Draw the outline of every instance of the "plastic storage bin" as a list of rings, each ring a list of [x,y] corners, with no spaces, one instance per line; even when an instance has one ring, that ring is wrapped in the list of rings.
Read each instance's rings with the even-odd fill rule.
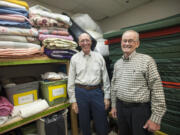
[[[67,80],[60,80],[56,81],[51,81],[47,82],[45,81],[41,81],[41,87],[40,91],[41,89],[42,98],[46,99],[49,105],[49,106],[53,106],[58,104],[61,103],[65,102],[67,99]]]
[[[34,101],[38,99],[38,93],[39,85],[39,81],[33,81],[35,82],[31,82],[20,84],[18,84],[14,86],[10,87],[6,87],[5,90],[7,96],[10,102],[15,106],[24,104],[33,102]]]
[[[68,135],[67,117],[67,115],[68,109],[66,109],[61,111],[48,116],[41,119],[37,120],[37,123],[38,135]]]

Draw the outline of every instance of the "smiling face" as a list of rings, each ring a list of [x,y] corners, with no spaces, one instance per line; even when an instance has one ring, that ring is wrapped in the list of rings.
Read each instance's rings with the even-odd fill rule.
[[[92,42],[90,36],[86,33],[84,33],[80,35],[79,38],[79,42],[78,40],[79,45],[84,53],[87,54],[89,54],[90,53],[91,47]]]
[[[121,42],[121,48],[123,52],[125,57],[127,57],[135,50],[139,47],[139,34],[137,32],[133,31],[129,30],[131,31],[127,31],[123,34]]]

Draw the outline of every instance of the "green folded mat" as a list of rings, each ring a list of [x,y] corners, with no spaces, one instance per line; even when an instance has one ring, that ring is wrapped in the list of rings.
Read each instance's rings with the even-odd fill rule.
[[[180,125],[179,126],[180,120],[180,113],[177,111],[167,110],[164,116],[163,117],[162,121],[165,123],[166,123],[174,127],[179,127]]]
[[[164,76],[160,74],[161,75],[161,79],[164,81],[176,82],[180,82],[180,76]]]
[[[180,71],[180,61],[179,63],[165,62],[161,62],[163,63],[158,63],[158,69],[162,72],[168,72],[166,73],[170,72],[175,73]]]
[[[169,135],[179,135],[180,131],[180,128],[178,127],[174,127],[166,123],[162,122],[161,127],[161,131],[162,131]]]
[[[142,24],[132,26],[128,27],[121,28],[119,31],[109,32],[103,34],[103,38],[108,39],[121,36],[123,32],[127,30],[132,29],[139,32],[144,32],[152,30],[155,30],[168,27],[173,26],[180,24],[180,14],[176,14],[178,15],[175,15],[165,18],[150,22]]]

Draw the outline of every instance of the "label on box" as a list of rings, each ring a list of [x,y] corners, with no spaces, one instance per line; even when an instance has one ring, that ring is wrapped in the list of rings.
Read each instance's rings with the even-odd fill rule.
[[[37,100],[37,90],[32,90],[30,91],[21,93],[15,94],[13,96],[14,105],[17,106],[15,105],[20,105],[32,102],[36,100]]]
[[[53,88],[52,93],[53,98],[54,96],[58,96],[64,94],[64,88],[56,88],[58,89],[54,89]]]
[[[24,104],[29,102],[33,102],[33,98],[34,100],[33,95],[34,94],[30,94],[28,95],[19,97],[18,100],[19,105],[20,104]]]
[[[67,85],[65,84],[60,84],[62,85],[50,86],[48,87],[49,95],[49,101],[53,101],[55,99],[63,97],[67,97],[67,91],[66,93],[67,89],[66,91],[67,87],[66,89]]]

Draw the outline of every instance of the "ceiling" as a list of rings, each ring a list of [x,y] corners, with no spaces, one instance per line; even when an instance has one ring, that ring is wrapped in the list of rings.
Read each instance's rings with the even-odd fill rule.
[[[47,4],[51,6],[68,12],[73,14],[80,13],[85,13],[90,15],[94,20],[99,21],[116,15],[129,10],[146,3],[153,0],[36,0],[44,4]]]

